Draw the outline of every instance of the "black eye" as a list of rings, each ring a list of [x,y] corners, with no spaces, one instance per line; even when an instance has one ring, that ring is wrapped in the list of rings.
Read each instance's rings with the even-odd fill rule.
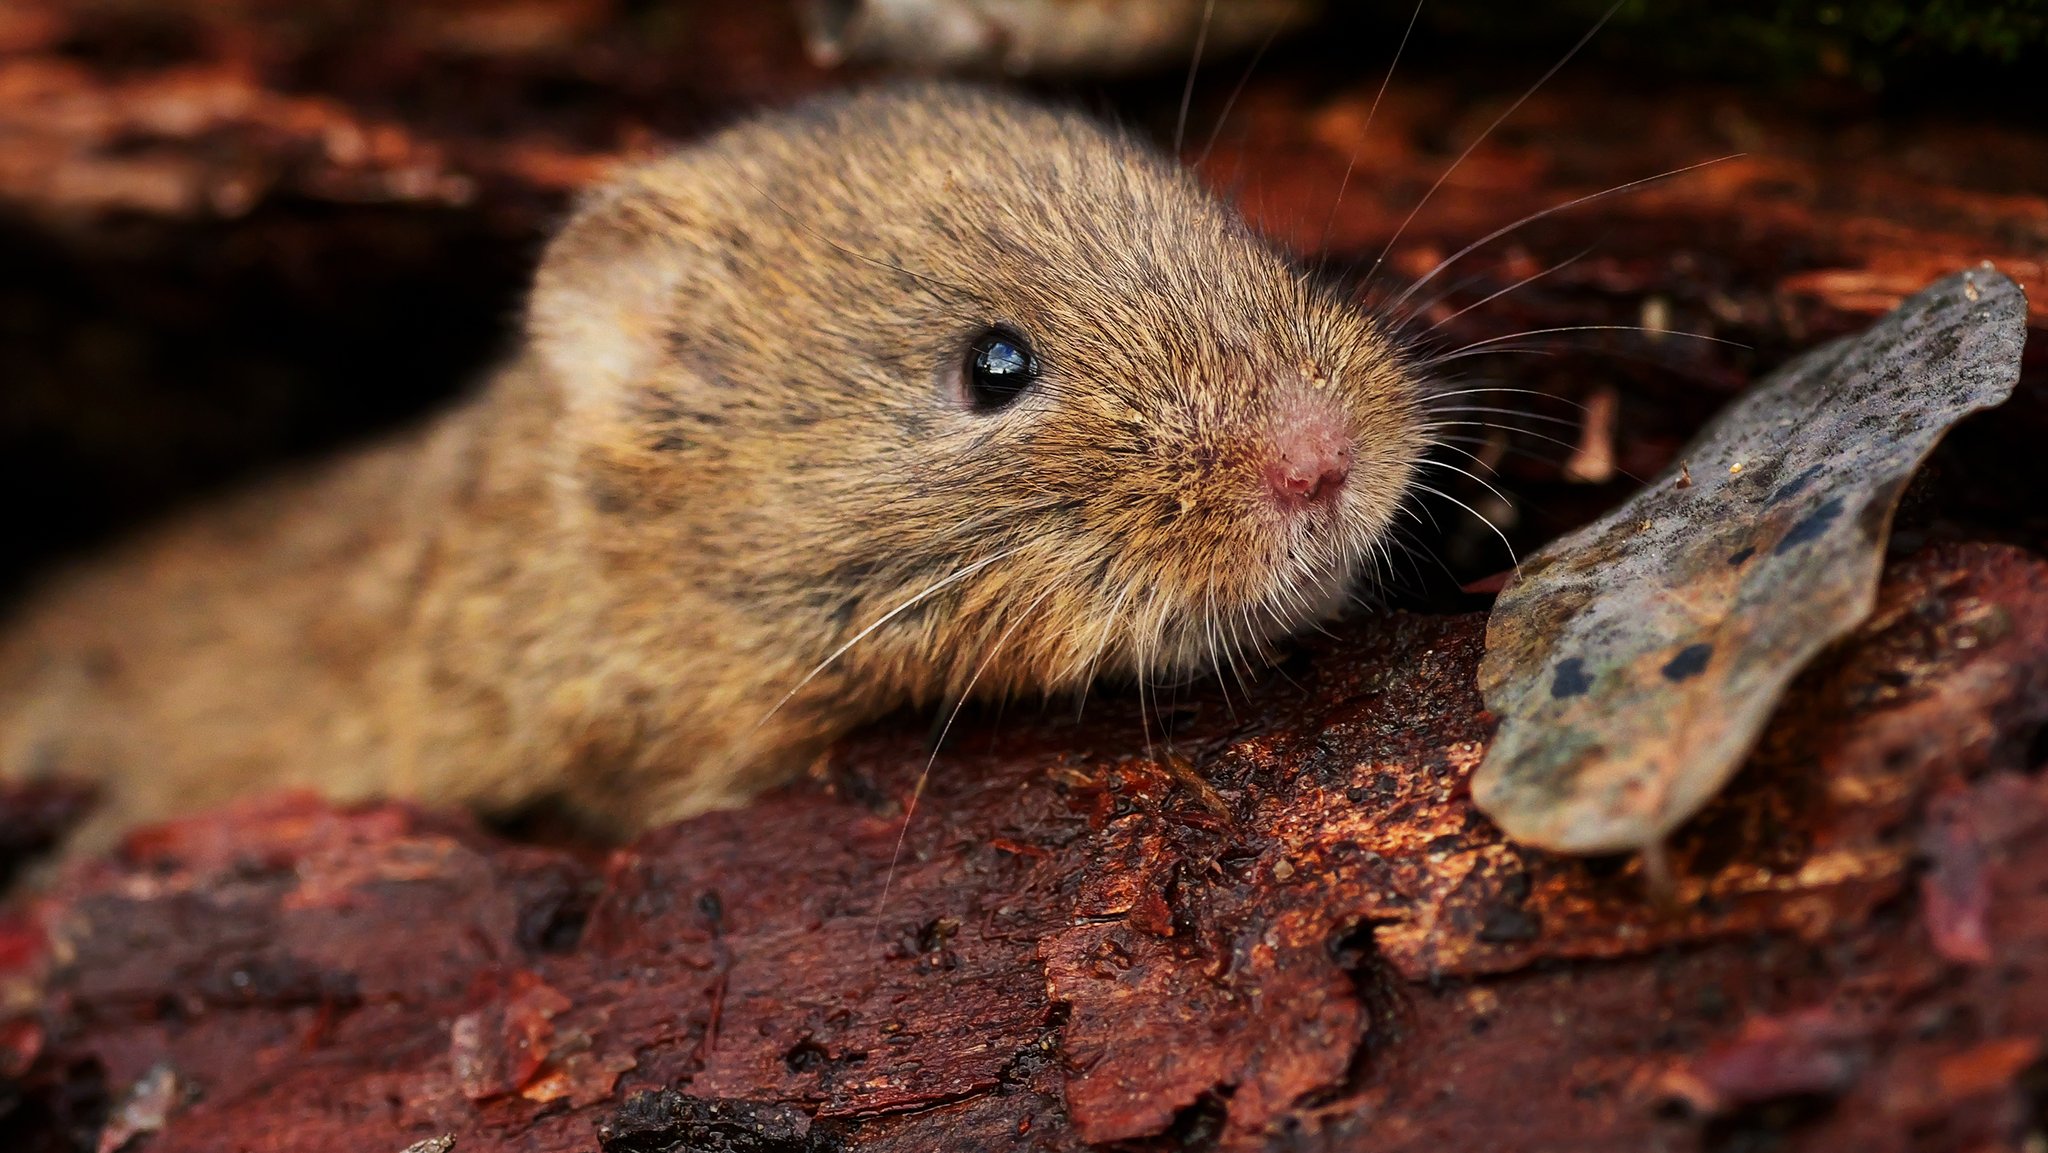
[[[994,412],[1013,402],[1039,375],[1038,361],[1030,346],[1021,335],[1005,328],[991,328],[982,333],[970,346],[966,366],[968,397],[974,409],[981,412]]]

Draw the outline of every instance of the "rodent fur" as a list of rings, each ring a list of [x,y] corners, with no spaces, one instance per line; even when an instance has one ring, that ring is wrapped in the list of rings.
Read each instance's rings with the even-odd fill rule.
[[[797,769],[848,728],[901,704],[1079,689],[1095,676],[1161,675],[1226,660],[1335,610],[1388,527],[1425,445],[1419,397],[1396,346],[1354,301],[1306,276],[1170,160],[1081,116],[970,88],[928,83],[836,97],[739,125],[692,147],[626,168],[583,198],[540,261],[521,347],[475,396],[420,429],[200,511],[50,584],[0,636],[0,771],[101,779],[107,830],[267,788],[310,787],[342,799],[392,795],[503,810],[548,797],[618,834],[737,800]],[[1256,479],[1309,410],[1349,434],[1351,478],[1327,508],[1276,511]],[[990,323],[1026,333],[1046,366],[1039,384],[1002,412],[972,412],[956,395],[964,348]]]

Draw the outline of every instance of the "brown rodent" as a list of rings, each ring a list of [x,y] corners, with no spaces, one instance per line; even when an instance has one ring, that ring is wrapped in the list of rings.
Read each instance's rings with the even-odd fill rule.
[[[1315,283],[1170,160],[1084,118],[976,89],[930,84],[835,98],[742,124],[693,147],[624,170],[585,197],[540,261],[521,349],[476,396],[422,429],[195,514],[51,585],[0,637],[0,764],[9,775],[60,773],[105,781],[103,831],[265,788],[311,787],[341,799],[393,795],[502,810],[547,797],[620,834],[741,798],[805,764],[848,728],[899,705],[1077,689],[1093,679],[1207,668],[1334,611],[1381,540],[1426,443],[1419,396],[1394,343],[1351,298]]]

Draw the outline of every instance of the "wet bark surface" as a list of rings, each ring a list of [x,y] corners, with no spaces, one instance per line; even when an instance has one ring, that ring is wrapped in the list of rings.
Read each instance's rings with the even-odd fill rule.
[[[1571,860],[1512,845],[1472,807],[1466,782],[1492,731],[1475,689],[1486,599],[1454,589],[1507,566],[1497,542],[1449,502],[1431,509],[1445,528],[1391,595],[1406,608],[1346,621],[1261,678],[1095,698],[972,715],[931,761],[923,717],[879,725],[787,790],[610,851],[488,832],[455,815],[279,799],[138,834],[124,852],[18,892],[0,924],[0,1148],[507,1150],[2033,1148],[2048,1098],[2048,757],[2048,562],[2043,561],[2048,138],[1961,110],[1882,118],[1856,103],[1570,72],[1529,101],[1402,226],[1413,204],[1546,63],[1403,74],[1374,112],[1378,70],[1314,42],[1275,49],[1209,143],[1239,65],[1216,66],[1198,92],[1187,158],[1275,232],[1450,348],[1526,330],[1617,324],[1711,335],[1746,347],[1603,329],[1528,338],[1544,355],[1458,362],[1460,377],[1537,390],[1466,445],[1499,466],[1504,496],[1448,487],[1527,547],[1589,520],[1668,464],[1690,433],[1765,368],[1875,318],[1936,277],[1988,259],[2031,292],[2029,355],[2013,402],[1958,429],[1906,496],[1877,614],[1799,679],[1731,789],[1671,840],[1666,882],[1635,858]],[[94,4],[23,0],[0,14],[0,319],[9,385],[0,473],[25,501],[9,582],[190,492],[390,422],[455,389],[503,339],[525,261],[567,194],[613,157],[692,135],[743,109],[849,81],[808,65],[780,10],[540,0],[514,5]],[[17,861],[50,841],[86,799],[49,790],[0,802],[0,849]],[[1520,215],[1735,151],[1744,156],[1531,222],[1401,300],[1409,281]],[[1170,137],[1181,85],[1176,74],[1083,91],[1081,99]]]
[[[1562,859],[1512,845],[1474,811],[1465,783],[1486,737],[1474,687],[1479,617],[1396,615],[1343,629],[1255,687],[1194,689],[1155,717],[1149,753],[1134,702],[1100,701],[1083,721],[981,717],[939,758],[906,834],[904,804],[925,761],[915,730],[885,728],[848,744],[814,780],[602,857],[505,842],[441,816],[283,801],[156,829],[56,884],[15,929],[15,974],[40,1000],[16,1020],[20,1093],[64,1095],[85,1068],[114,1096],[168,1069],[176,1083],[148,1149],[378,1149],[451,1134],[458,1149],[605,1149],[1332,1148],[1683,1147],[1754,1127],[1802,1148],[1900,1147],[1909,1132],[2017,1142],[2037,1123],[2029,1087],[2047,1020],[2047,795],[2024,740],[2048,715],[2048,564],[2002,546],[1939,547],[1893,565],[1873,622],[1801,681],[1738,784],[1672,842],[1673,889],[1647,885],[1641,861]]]

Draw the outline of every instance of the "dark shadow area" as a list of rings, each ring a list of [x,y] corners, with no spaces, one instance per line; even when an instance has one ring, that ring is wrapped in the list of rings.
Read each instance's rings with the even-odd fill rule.
[[[0,219],[0,460],[0,488],[16,495],[0,570],[0,604],[47,564],[141,525],[213,490],[365,438],[419,415],[473,382],[506,340],[515,318],[532,241],[495,233],[473,213],[282,203],[238,221],[171,226],[143,220],[107,221],[87,229],[52,229],[18,218]]]

